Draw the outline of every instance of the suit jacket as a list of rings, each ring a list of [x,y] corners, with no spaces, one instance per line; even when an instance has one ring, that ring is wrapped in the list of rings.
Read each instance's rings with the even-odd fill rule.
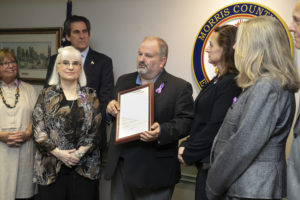
[[[228,111],[221,127],[215,139],[212,149],[212,158],[213,162],[208,174],[206,189],[207,193],[207,197],[211,200],[221,199],[225,196],[240,198],[267,199],[280,199],[286,196],[286,172],[285,149],[285,143],[291,127],[295,110],[295,104],[294,93],[283,89],[279,80],[275,80],[270,78],[261,78],[257,82],[242,93],[238,99]]]
[[[300,165],[300,161],[299,157],[300,151],[300,114],[299,116],[300,110],[298,110],[297,116],[294,128],[294,136],[288,160],[287,173],[287,196],[289,200],[299,200],[300,182],[300,169],[299,171]]]
[[[157,141],[148,142],[144,142],[140,140],[118,145],[114,145],[115,131],[115,122],[113,125],[108,153],[108,162],[105,171],[105,179],[111,179],[114,174],[119,162],[122,170],[124,180],[129,185],[136,188],[157,188],[174,186],[180,180],[180,165],[177,158],[178,140],[184,137],[189,133],[190,127],[193,117],[193,108],[192,87],[188,82],[173,76],[164,70],[154,84],[154,89],[158,88],[163,83],[165,84],[160,94],[155,92],[154,101],[154,121],[160,123],[161,132]],[[116,99],[117,92],[136,87],[136,79],[139,73],[136,72],[124,75],[119,78],[116,85],[114,93]]]
[[[114,81],[112,61],[109,57],[105,55],[95,51],[90,48],[86,57],[84,65],[84,71],[86,75],[87,81],[87,86],[92,88],[96,90],[99,99],[101,104],[104,104],[110,101],[112,94],[114,85]],[[57,55],[54,55],[50,57],[46,78],[44,85],[44,87],[49,87],[48,83],[50,78],[51,77],[54,65]]]
[[[194,104],[194,119],[192,124],[191,133],[190,137],[180,145],[185,147],[183,158],[186,164],[190,165],[196,163],[209,163],[210,153],[212,144],[215,137],[222,123],[228,109],[231,105],[234,97],[238,97],[242,90],[237,85],[235,79],[236,74],[231,74],[227,73],[219,78],[212,79],[202,90],[197,97]]]

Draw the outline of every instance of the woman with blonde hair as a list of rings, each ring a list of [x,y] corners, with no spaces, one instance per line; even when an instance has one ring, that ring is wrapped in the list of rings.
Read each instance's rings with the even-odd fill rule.
[[[38,184],[39,196],[41,200],[65,200],[69,199],[76,200],[91,200],[98,199],[99,191],[100,161],[100,155],[99,144],[97,143],[98,127],[101,121],[101,115],[99,112],[99,101],[94,89],[86,87],[86,78],[81,63],[81,53],[72,46],[70,46],[59,49],[52,75],[48,85],[52,86],[42,90],[39,96],[33,112],[33,125],[34,139],[37,145],[37,151],[35,159],[34,172],[34,181]]]
[[[299,79],[297,71],[293,63],[293,59],[290,52],[288,37],[283,26],[279,21],[272,17],[261,16],[242,23],[238,29],[237,40],[235,47],[235,61],[239,74],[237,78],[237,83],[244,90],[229,110],[217,135],[214,141],[211,157],[212,161],[212,165],[209,171],[206,188],[207,195],[210,200],[225,199],[280,199],[286,196],[286,176],[285,143],[291,127],[295,110],[295,101],[294,94],[299,88]]]

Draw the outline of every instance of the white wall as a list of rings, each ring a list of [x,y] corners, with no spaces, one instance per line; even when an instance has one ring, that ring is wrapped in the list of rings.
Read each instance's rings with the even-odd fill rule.
[[[213,14],[218,10],[230,4],[244,1],[230,0],[212,0],[208,1],[202,0],[73,0],[73,14],[84,15],[90,19],[92,26],[92,31],[91,46],[96,50],[103,52],[113,59],[115,78],[119,77],[122,74],[135,71],[137,50],[140,43],[144,36],[149,35],[157,35],[165,39],[169,45],[170,52],[166,69],[173,74],[185,79],[193,84],[194,92],[194,96],[198,95],[199,90],[194,79],[192,71],[192,53],[195,39],[204,22]],[[66,1],[62,0],[0,0],[1,4],[0,9],[0,28],[49,27],[53,27],[62,26],[65,17]],[[256,2],[264,5],[270,8],[276,12],[285,20],[288,25],[291,21],[291,12],[297,0],[249,0],[246,2]]]

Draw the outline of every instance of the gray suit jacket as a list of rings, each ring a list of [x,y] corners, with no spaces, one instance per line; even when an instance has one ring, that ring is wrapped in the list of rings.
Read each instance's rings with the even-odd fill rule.
[[[282,89],[279,81],[266,78],[262,78],[256,82],[253,86],[244,91],[228,111],[223,123],[215,139],[212,151],[212,157],[213,161],[211,169],[209,170],[206,188],[208,198],[211,200],[222,199],[226,196],[241,198],[268,199],[280,199],[286,196],[286,173],[285,150],[285,143],[291,127],[295,109],[295,104],[294,93]]]
[[[298,110],[296,124],[295,122],[294,131],[294,136],[289,156],[287,172],[287,191],[288,199],[291,200],[299,200],[300,190],[300,139],[300,110]]]

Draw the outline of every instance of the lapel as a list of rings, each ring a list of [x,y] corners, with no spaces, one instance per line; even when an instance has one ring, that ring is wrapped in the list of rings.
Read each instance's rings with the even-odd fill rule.
[[[125,81],[120,82],[115,88],[114,91],[115,98],[117,98],[118,94],[118,92],[119,92],[130,89],[136,87],[136,79],[138,75],[138,74],[139,73],[136,72],[132,73],[127,76],[130,76],[126,78]]]
[[[56,84],[58,85],[52,86],[46,89],[45,102],[45,109],[47,113],[47,114],[54,115],[56,114],[60,107],[60,102],[62,101],[63,97],[63,92],[60,86],[60,84]]]
[[[92,49],[90,48],[86,57],[84,65],[84,69],[88,69],[87,68],[95,66],[96,62],[96,61],[93,55],[94,54]]]
[[[300,109],[299,107],[296,113],[296,120],[299,121],[298,119],[300,115]]]
[[[198,101],[202,95],[203,96],[208,90],[209,92],[209,89],[211,85],[212,84],[213,84],[214,79],[212,79],[209,83],[208,82],[200,92],[196,98],[194,102],[195,102],[194,105],[195,103],[194,108],[196,108],[197,107]]]
[[[160,95],[160,93],[161,93],[164,92],[165,87],[168,87],[168,76],[169,76],[165,69],[163,69],[163,71],[159,77],[154,84],[154,96],[155,98]],[[161,92],[159,93],[160,92],[156,92],[156,90],[160,87],[162,87]],[[162,86],[163,83],[163,88]]]

